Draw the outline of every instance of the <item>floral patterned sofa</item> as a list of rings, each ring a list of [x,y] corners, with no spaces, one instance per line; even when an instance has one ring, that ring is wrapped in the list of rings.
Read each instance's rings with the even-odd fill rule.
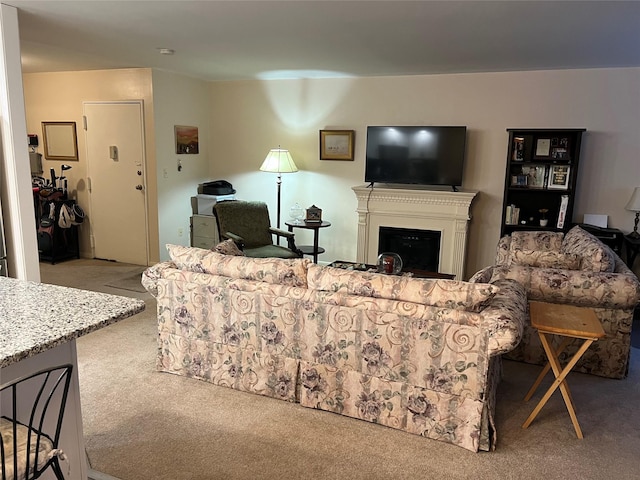
[[[168,245],[171,260],[146,269],[142,284],[156,297],[159,328],[157,370],[196,378],[220,385],[284,400],[353,417],[461,446],[472,451],[493,449],[495,442],[495,397],[500,371],[500,355],[518,345],[526,318],[526,295],[524,289],[513,280],[498,280],[491,284],[422,279],[345,270],[313,264],[306,259],[262,259],[228,255],[196,248]]]
[[[504,279],[513,279],[525,287],[529,300],[534,300],[593,308],[602,324],[607,337],[592,344],[573,370],[611,378],[623,378],[627,376],[629,365],[631,331],[634,309],[640,301],[640,283],[635,275],[612,250],[591,234],[577,225],[565,234],[558,232],[514,232],[499,241],[495,266],[486,268],[475,274],[471,281],[492,282]],[[537,365],[546,363],[546,357],[535,329],[527,322],[520,345],[504,357]],[[561,362],[567,361],[577,349],[580,342],[576,340],[560,357]]]

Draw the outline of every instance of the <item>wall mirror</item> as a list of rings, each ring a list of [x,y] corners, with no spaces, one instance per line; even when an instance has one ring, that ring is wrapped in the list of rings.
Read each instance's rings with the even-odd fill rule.
[[[44,146],[44,155],[47,160],[55,160],[78,161],[76,122],[42,122]]]

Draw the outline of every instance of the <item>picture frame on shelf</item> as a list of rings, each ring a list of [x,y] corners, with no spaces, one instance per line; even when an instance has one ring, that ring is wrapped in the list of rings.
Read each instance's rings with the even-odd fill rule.
[[[555,160],[565,160],[569,159],[567,148],[563,147],[552,147],[551,154],[551,158]]]
[[[525,139],[524,137],[514,137],[513,153],[512,158],[513,161],[524,161]]]
[[[354,161],[354,142],[355,130],[320,130],[320,160],[337,160]]]
[[[527,179],[528,179],[527,175],[521,174],[516,174],[511,176],[511,182],[510,186],[513,187],[527,187]]]
[[[570,172],[570,166],[566,165],[552,165],[550,168],[548,183],[547,188],[552,189],[566,190],[569,188]]]
[[[535,157],[549,157],[551,150],[551,145],[552,141],[551,138],[537,138],[536,144]]]
[[[540,164],[536,165],[523,166],[522,174],[527,176],[527,182],[526,186],[529,188],[534,188],[541,189],[545,188],[547,168],[546,165]]]

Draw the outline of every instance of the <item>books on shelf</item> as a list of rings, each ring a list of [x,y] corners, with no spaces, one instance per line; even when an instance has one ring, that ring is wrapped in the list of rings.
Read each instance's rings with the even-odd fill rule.
[[[565,222],[568,205],[569,196],[567,195],[562,195],[560,205],[557,223],[557,228],[563,228]]]
[[[518,225],[519,221],[520,208],[515,206],[514,204],[510,204],[512,205],[507,205],[505,213],[505,225]]]

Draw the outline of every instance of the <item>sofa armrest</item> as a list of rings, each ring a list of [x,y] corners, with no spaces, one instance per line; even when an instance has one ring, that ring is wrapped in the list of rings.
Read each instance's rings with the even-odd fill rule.
[[[489,352],[491,356],[498,355],[508,352],[517,347],[521,340],[525,326],[528,321],[528,308],[527,293],[523,286],[514,280],[501,279],[490,282],[501,289],[481,312],[483,320],[483,326],[489,330]]]
[[[157,284],[159,279],[161,278],[164,271],[168,269],[173,269],[177,268],[176,264],[171,261],[165,261],[147,268],[142,274],[141,283],[144,288],[155,297],[157,298],[158,292],[158,288]]]
[[[536,300],[554,303],[561,303],[579,306],[599,308],[626,309],[633,309],[640,301],[640,283],[635,275],[617,273],[556,269],[512,265],[510,266],[495,266],[493,273],[492,282],[501,279],[512,279],[524,286],[530,300]]]
[[[499,240],[496,250],[496,254],[495,265],[509,265],[509,256],[511,240],[511,236],[502,236]]]
[[[488,266],[475,273],[469,280],[470,283],[489,283],[493,274],[493,266]]]

